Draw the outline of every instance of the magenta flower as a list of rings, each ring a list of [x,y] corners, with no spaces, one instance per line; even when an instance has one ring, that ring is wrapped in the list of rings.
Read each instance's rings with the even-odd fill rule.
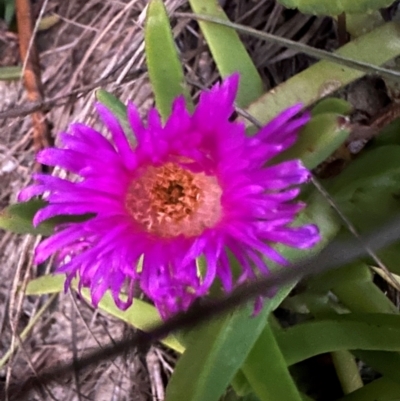
[[[87,221],[58,226],[56,233],[42,242],[36,249],[35,259],[38,264],[56,253],[57,272],[67,274],[66,289],[74,277],[79,276],[79,288],[89,287],[95,307],[106,291],[110,290],[117,306],[123,310],[132,304],[134,286],[138,286],[154,302],[163,318],[188,308],[195,299],[206,294],[215,280],[219,279],[225,291],[231,291],[236,283],[255,278],[259,274],[268,275],[268,260],[285,266],[288,262],[272,247],[278,243],[297,248],[310,248],[321,238],[315,225],[291,226],[296,215],[304,207],[303,203],[293,201],[300,192],[298,185],[309,180],[310,174],[298,159],[274,165],[267,165],[272,158],[291,146],[296,141],[298,130],[310,120],[308,113],[296,118],[302,107],[297,105],[287,109],[252,137],[246,137],[244,125],[230,120],[238,85],[238,75],[233,75],[209,91],[203,92],[193,115],[186,110],[183,97],[176,98],[168,121],[163,125],[155,108],[149,112],[147,126],[143,125],[134,104],[128,104],[127,117],[138,142],[135,147],[130,145],[116,117],[101,104],[96,104],[99,115],[112,134],[113,144],[92,128],[81,124],[71,125],[71,133],[60,133],[62,147],[42,150],[37,157],[38,162],[51,166],[59,166],[81,177],[75,182],[44,174],[35,174],[36,183],[20,192],[21,201],[41,194],[50,203],[34,216],[35,225],[53,216],[93,214]],[[234,256],[242,268],[240,277],[234,282],[228,255]],[[197,260],[201,255],[206,263],[202,271]]]

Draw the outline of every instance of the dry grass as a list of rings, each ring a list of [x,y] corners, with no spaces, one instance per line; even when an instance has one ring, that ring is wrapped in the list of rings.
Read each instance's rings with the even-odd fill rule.
[[[36,10],[36,14],[56,14],[60,21],[48,31],[37,33],[37,45],[40,53],[42,80],[46,99],[57,97],[107,78],[110,82],[101,86],[125,101],[130,98],[137,104],[144,116],[153,102],[144,60],[143,27],[147,0],[92,0],[85,2],[79,0],[38,2],[47,8]],[[93,348],[128,335],[132,328],[95,310],[71,294],[60,294],[50,305],[40,320],[1,373],[1,380],[5,385],[25,378]],[[36,394],[31,400],[94,400],[98,401],[125,400],[163,400],[166,382],[174,364],[174,356],[158,345],[141,355],[126,355],[113,361],[107,361],[76,377],[67,377]],[[0,264],[1,268],[0,295],[0,353],[19,343],[18,335],[48,299],[48,297],[23,297],[20,290],[30,279],[51,271],[51,266],[33,266],[31,253],[38,239],[0,232]],[[276,34],[326,48],[332,48],[336,43],[332,20],[305,16],[292,11],[286,11],[272,0],[224,1],[229,16],[234,20]],[[29,116],[0,120],[0,208],[15,201],[18,190],[28,184],[34,164],[32,144],[32,123]],[[195,22],[188,23],[173,17],[174,10],[188,11],[187,0],[166,0],[166,5],[172,16],[174,31],[188,78],[208,86],[219,77],[210,55]],[[245,42],[268,87],[273,87],[310,64],[310,58],[248,37]],[[70,123],[78,121],[96,126],[97,120],[93,110],[94,90],[67,98],[50,109],[46,115],[57,143],[57,132],[66,130]],[[0,111],[8,110],[27,101],[22,82],[0,82]],[[18,63],[16,36],[0,28],[0,50],[8,56],[1,60],[8,65]],[[138,71],[134,78],[128,78]]]

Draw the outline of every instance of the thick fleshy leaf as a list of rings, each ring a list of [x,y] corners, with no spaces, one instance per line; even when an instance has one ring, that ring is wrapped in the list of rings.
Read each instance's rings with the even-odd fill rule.
[[[288,329],[279,330],[276,334],[276,338],[288,365],[294,364],[319,354],[342,350],[400,351],[400,315],[380,314],[367,313],[365,314],[350,314],[340,315],[327,319],[316,320],[294,326]]]
[[[373,282],[373,275],[368,265],[363,262],[355,262],[350,265],[344,266],[336,270],[331,271],[307,280],[307,292],[319,294],[324,294],[331,291],[336,295],[342,305],[352,312],[373,313],[399,313],[398,309],[380,289]],[[294,303],[300,295],[291,298]]]
[[[398,135],[392,128],[387,133],[389,137],[375,142],[376,147],[369,150],[355,160],[336,178],[326,182],[326,186],[342,210],[359,231],[369,231],[400,213],[399,187],[400,181],[400,146],[396,143]],[[395,243],[388,247],[378,252],[378,255],[389,269],[394,272],[400,274],[400,243]],[[394,144],[389,145],[393,140]]]
[[[352,38],[356,38],[384,24],[385,20],[379,10],[376,10],[369,13],[346,14],[346,29]]]
[[[301,159],[303,163],[308,169],[312,169],[328,158],[337,148],[344,143],[350,133],[349,125],[346,118],[337,114],[329,113],[322,113],[314,117],[302,130],[299,135],[298,139],[294,145],[286,151],[279,155],[274,161],[278,161],[296,159]]]
[[[343,13],[366,13],[386,7],[392,4],[394,0],[331,0],[327,1],[315,0],[278,0],[280,3],[289,8],[296,8],[305,13],[321,15],[337,15]]]
[[[22,71],[22,67],[20,66],[2,66],[4,67],[0,67],[0,81],[16,80],[20,79]]]
[[[255,344],[241,369],[248,380],[254,392],[261,401],[274,401],[278,400],[295,401],[301,401],[302,398],[290,374],[285,360],[282,354],[269,324],[267,324]],[[268,370],[264,370],[267,366]]]
[[[135,299],[131,307],[124,311],[120,310],[116,305],[110,294],[107,292],[98,305],[99,309],[117,318],[138,329],[145,331],[161,323],[161,320],[155,307],[139,299]],[[61,274],[56,275],[47,275],[30,281],[25,292],[26,295],[41,295],[62,292],[64,289],[65,276]],[[184,352],[184,347],[173,334],[160,341],[168,347],[179,353]],[[83,289],[81,295],[91,304],[91,297],[87,289]],[[72,281],[72,287],[77,289],[77,281]]]
[[[58,216],[47,220],[35,227],[32,225],[33,218],[36,213],[48,204],[44,201],[39,199],[35,199],[27,202],[16,203],[7,207],[0,212],[0,228],[9,231],[20,234],[28,234],[48,236],[52,234],[56,225],[68,222],[77,222],[86,220],[91,217],[91,215],[73,216]]]
[[[148,303],[136,298],[130,307],[124,311],[118,308],[115,304],[115,302],[111,295],[107,292],[98,305],[99,309],[121,320],[134,327],[143,331],[146,331],[161,323],[161,319],[156,308]],[[184,347],[173,334],[160,341],[168,347],[179,353],[184,352]],[[86,301],[91,302],[91,295],[87,289],[83,289],[82,294]]]
[[[382,313],[395,314],[399,312],[398,309],[380,289],[373,283],[373,276],[368,266],[364,263],[359,263],[358,265],[353,267],[353,276],[354,272],[358,277],[343,277],[342,281],[332,287],[332,292],[337,296],[341,303],[347,307],[350,311],[358,313]]]
[[[378,351],[366,351],[356,350],[351,352],[370,367],[386,377],[400,384],[400,353],[396,352]]]
[[[4,6],[4,19],[8,26],[10,24],[13,19],[15,12],[15,1],[13,0],[3,0]]]
[[[336,178],[329,181],[328,188],[335,197],[341,198],[351,197],[353,193],[361,188],[370,187],[380,187],[380,189],[386,188],[395,191],[399,187],[400,171],[400,146],[393,145],[391,146],[382,146],[365,153],[355,160]]]
[[[314,224],[318,227],[321,239],[314,247],[308,250],[301,250],[280,245],[276,247],[282,255],[289,260],[294,262],[305,257],[310,257],[321,251],[337,234],[340,228],[340,222],[329,204],[323,196],[315,190],[306,199],[307,206],[297,218],[295,222],[296,225]]]
[[[400,146],[383,146],[366,152],[350,164],[340,175],[325,183],[328,190],[334,198],[338,206],[360,233],[372,230],[377,227],[385,223],[392,218],[400,214],[400,201],[398,198],[400,178]]]
[[[400,385],[384,377],[382,377],[364,386],[356,391],[349,394],[337,400],[338,401],[400,401]]]
[[[155,96],[157,108],[164,120],[170,115],[172,103],[175,98],[180,95],[184,95],[188,107],[192,109],[192,103],[189,92],[186,87],[184,75],[181,63],[178,56],[177,51],[166,10],[162,0],[151,0],[148,7],[145,29],[145,48],[146,58],[150,79]]]
[[[58,23],[61,19],[58,15],[54,14],[52,14],[47,16],[46,16],[41,19],[38,25],[38,31],[45,31],[51,28]]]
[[[347,201],[341,201],[337,202],[340,208],[346,215],[355,227],[358,232],[363,233],[369,232],[399,216],[400,212],[400,201],[397,197],[397,190],[392,190],[389,188],[379,187],[368,190],[364,188],[356,192],[352,198]],[[395,242],[388,247],[378,251],[377,254],[382,263],[393,273],[400,274],[400,242]],[[370,257],[363,258],[367,263],[372,264],[377,263]]]
[[[46,202],[39,200],[31,200],[31,201],[10,205],[0,212],[0,228],[19,234],[51,235],[54,229],[54,225],[49,221],[44,222],[37,227],[33,227],[32,221],[34,216],[38,210],[46,206]]]
[[[367,152],[356,160],[336,178],[327,183],[327,188],[334,197],[341,210],[350,220],[359,232],[369,231],[400,214],[400,201],[398,197],[400,178],[400,145],[382,146]],[[396,273],[400,272],[399,258],[400,254],[400,246],[398,242],[380,251],[378,255],[389,269]]]
[[[247,111],[259,121],[264,124],[292,104],[302,102],[306,107],[329,95],[353,81],[363,76],[364,72],[323,60],[317,63],[284,82],[265,94],[248,107]],[[397,23],[392,22],[379,27],[338,49],[336,53],[342,56],[374,65],[381,65],[400,54],[400,29]],[[248,121],[246,125],[252,125]]]
[[[352,272],[352,276],[343,277],[342,281],[332,287],[332,291],[338,298],[340,302],[348,308],[351,312],[360,313],[376,313],[399,314],[399,310],[379,288],[374,284],[371,270],[366,264],[360,263],[353,267]],[[356,357],[360,359],[370,367],[388,378],[395,381],[400,385],[400,353],[396,352],[378,351],[362,351],[358,350],[352,352]]]
[[[179,360],[167,388],[166,401],[183,401],[218,400],[242,364],[255,341],[265,325],[267,316],[273,304],[269,302],[257,317],[252,317],[253,304],[236,310],[229,314],[213,320],[196,330],[195,338],[191,338],[185,352]],[[281,301],[291,289],[289,288],[280,291],[275,299]]]
[[[371,146],[376,147],[388,145],[400,145],[400,134],[399,136],[400,128],[400,119],[397,119],[390,124],[384,127],[380,132],[371,142]]]
[[[339,98],[330,97],[324,99],[319,102],[312,108],[311,112],[312,116],[316,116],[320,114],[332,113],[345,116],[351,113],[354,107],[347,101],[343,99]]]
[[[225,77],[235,72],[239,72],[241,76],[239,91],[236,100],[237,104],[241,107],[246,107],[264,93],[263,84],[255,66],[236,31],[230,28],[208,22],[199,22],[200,27],[209,47],[221,76]],[[189,0],[193,12],[217,17],[224,20],[228,20],[227,16],[220,6],[217,0]]]
[[[96,92],[96,96],[97,100],[109,109],[118,119],[123,129],[129,140],[134,139],[134,134],[128,122],[127,115],[127,107],[116,97],[112,94],[108,92],[103,89],[98,89]]]
[[[30,281],[27,286],[25,291],[25,295],[44,295],[62,292],[64,290],[65,275],[61,274],[57,274],[53,275],[51,274],[39,277]]]
[[[308,285],[310,289],[321,293],[332,290],[339,300],[342,305],[352,312],[359,313],[376,313],[399,314],[398,309],[389,299],[373,282],[373,277],[370,269],[366,264],[360,263],[356,263],[352,265],[344,267],[334,272],[330,272],[319,277],[309,280]],[[357,350],[352,353],[373,369],[385,376],[400,383],[400,355],[398,352],[376,351],[363,351]],[[294,298],[292,302],[297,302]]]
[[[231,383],[232,388],[233,388],[235,393],[238,397],[242,397],[248,394],[252,393],[252,389],[247,379],[242,370],[239,370],[236,374]]]
[[[332,288],[342,283],[342,281],[354,281],[367,282],[371,280],[371,273],[362,269],[360,271],[358,262],[324,273],[320,275],[309,278],[306,283],[307,289],[313,292],[321,293],[325,293],[332,290]]]
[[[377,253],[383,264],[393,273],[400,275],[400,242],[397,242],[382,250]]]

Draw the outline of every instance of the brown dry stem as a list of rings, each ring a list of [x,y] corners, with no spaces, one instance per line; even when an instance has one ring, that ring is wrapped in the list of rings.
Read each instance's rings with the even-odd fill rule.
[[[21,58],[25,68],[23,71],[23,79],[28,99],[32,102],[41,102],[43,99],[43,92],[42,87],[38,53],[35,45],[32,12],[31,6],[29,0],[16,0],[16,13],[18,26],[19,46]],[[43,112],[39,110],[31,114],[33,126],[33,141],[35,152],[51,145],[51,139],[49,129],[49,125]]]

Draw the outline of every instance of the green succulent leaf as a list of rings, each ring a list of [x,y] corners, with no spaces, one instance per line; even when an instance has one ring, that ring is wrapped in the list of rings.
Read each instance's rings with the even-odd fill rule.
[[[319,319],[309,322],[297,325],[288,329],[279,330],[276,334],[277,341],[284,355],[288,365],[294,364],[319,354],[342,350],[360,350],[387,351],[400,351],[400,315],[380,314],[369,313],[361,314],[356,314],[352,313],[325,319]]]
[[[103,89],[98,89],[96,92],[96,96],[97,100],[105,106],[116,116],[120,123],[128,140],[133,140],[132,135],[134,135],[130,126],[127,119],[127,108],[117,97]]]
[[[368,231],[386,222],[394,216],[398,215],[400,211],[399,185],[400,181],[400,146],[396,145],[383,146],[367,151],[362,155],[351,163],[341,174],[332,180],[326,181],[325,185],[342,211],[350,220],[359,232],[363,232]],[[397,245],[393,245],[389,248],[395,249]]]
[[[49,235],[53,232],[54,226],[50,220],[44,222],[37,227],[33,227],[32,221],[34,216],[38,210],[46,206],[46,202],[42,200],[34,200],[10,205],[0,212],[0,228],[16,233],[20,234]]]
[[[191,337],[185,352],[179,360],[172,377],[167,387],[166,401],[195,401],[206,400],[210,401],[218,400],[240,367],[264,326],[266,322],[266,318],[270,310],[267,305],[257,317],[252,317],[253,303],[240,308],[224,316],[213,320],[197,329],[195,335]],[[286,296],[288,289],[283,292],[281,290],[278,297],[280,300],[282,295]]]
[[[394,216],[398,215],[400,211],[399,185],[400,181],[400,146],[394,145],[390,146],[383,146],[367,151],[362,155],[351,163],[340,175],[333,179],[325,183],[328,190],[334,198],[342,211],[350,220],[360,232],[368,231],[386,222]]]
[[[274,401],[278,400],[295,401],[301,401],[302,398],[289,372],[288,367],[271,329],[270,324],[267,324],[259,337],[242,367],[242,371],[248,380],[254,392],[261,401]],[[264,369],[268,367],[267,371]]]
[[[399,187],[400,177],[400,146],[396,145],[390,146],[382,146],[366,152],[354,161],[338,176],[329,182],[328,186],[329,190],[338,198],[345,198],[351,196],[360,188],[367,187],[383,189],[386,188],[395,191]]]
[[[333,196],[341,209],[360,232],[369,231],[400,213],[400,145],[398,141],[398,133],[394,129],[399,126],[397,121],[392,128],[385,131],[386,138],[375,141],[373,147],[355,160],[337,177],[326,182],[326,187]],[[385,265],[394,273],[400,274],[400,243],[397,242],[378,252],[378,255]]]
[[[51,14],[51,15],[46,16],[41,19],[38,25],[38,31],[43,31],[47,30],[51,28],[55,25],[61,20],[60,16],[59,16],[55,14]]]
[[[373,187],[372,179],[367,186],[357,188],[348,199],[344,200],[341,199],[336,202],[338,206],[359,232],[363,233],[368,232],[386,223],[391,219],[400,214],[400,201],[397,190],[390,187],[386,187],[385,185]]]
[[[379,10],[378,10],[367,13],[346,14],[346,31],[350,34],[352,38],[356,38],[371,31],[372,30],[385,23],[385,21],[381,14]]]
[[[65,278],[65,274],[51,274],[49,275],[45,275],[29,281],[25,291],[25,295],[31,296],[32,295],[45,295],[57,293],[61,292],[64,288]]]
[[[300,102],[307,106],[331,94],[353,81],[363,76],[365,72],[328,61],[322,60],[279,85],[259,98],[247,108],[247,112],[263,124],[267,122],[291,105]],[[398,23],[392,22],[383,25],[341,47],[335,53],[347,58],[360,61],[374,65],[380,65],[400,55],[400,29]],[[248,121],[246,125],[252,125]]]
[[[14,17],[15,11],[15,1],[13,0],[3,0],[4,14],[4,19],[8,26],[10,24]],[[0,4],[1,6],[1,1]]]
[[[161,323],[161,319],[156,308],[150,304],[139,299],[135,298],[131,306],[127,310],[123,311],[117,307],[110,293],[106,291],[106,293],[99,303],[99,309],[113,316],[142,331],[146,331]],[[181,353],[184,351],[184,347],[173,334],[160,341],[176,352]],[[82,289],[82,295],[90,304],[91,300],[90,294],[88,289]]]
[[[337,400],[340,401],[400,401],[400,384],[397,383],[385,377],[383,377],[378,379],[343,397]]]
[[[20,66],[7,66],[3,67],[0,67],[0,81],[16,80],[20,79],[22,72],[22,67]]]
[[[400,243],[398,242],[397,242],[382,250],[377,253],[383,264],[393,273],[400,275]]]
[[[353,354],[369,366],[386,377],[400,384],[400,353],[396,352],[378,351],[366,351],[356,350],[352,352]]]
[[[347,307],[350,311],[357,313],[382,313],[395,314],[399,313],[398,309],[380,289],[374,284],[371,269],[364,263],[360,262],[353,267],[351,276],[345,273],[342,282],[338,283],[332,287],[332,291],[337,297],[343,305]],[[353,277],[355,273],[358,277]]]
[[[199,22],[200,26],[221,76],[225,77],[235,72],[239,72],[241,76],[240,85],[236,102],[241,107],[246,107],[263,94],[263,82],[255,66],[236,31],[230,28],[209,22]],[[194,13],[212,16],[228,21],[228,18],[225,13],[216,0],[188,0]]]
[[[278,2],[289,8],[296,8],[305,13],[321,15],[338,15],[344,12],[349,13],[366,13],[386,7],[392,4],[393,0],[331,0],[327,1],[315,0],[278,0]]]
[[[349,311],[357,313],[372,313],[399,314],[399,310],[389,299],[373,282],[373,276],[369,267],[364,263],[357,262],[349,266],[343,267],[334,272],[329,272],[313,279],[309,280],[308,286],[311,290],[325,292],[331,290],[339,300]],[[365,351],[357,350],[351,352],[357,357],[373,369],[390,379],[400,383],[400,355],[398,352],[376,351]]]
[[[332,113],[323,113],[315,116],[302,130],[299,135],[298,139],[294,145],[274,159],[274,163],[284,160],[297,159],[301,159],[305,166],[310,169],[314,168],[329,157],[337,148],[344,143],[350,133],[350,129],[347,119],[340,115]]]
[[[374,147],[389,145],[400,145],[400,119],[396,119],[391,123],[383,128],[377,136],[371,141],[371,145]]]
[[[117,318],[138,329],[145,331],[161,323],[161,320],[156,308],[148,303],[138,299],[134,299],[132,306],[124,311],[118,308],[109,292],[107,292],[99,303],[99,309]],[[26,295],[42,295],[54,293],[58,293],[64,290],[65,275],[61,274],[55,275],[48,275],[37,278],[29,282],[25,292]],[[171,335],[161,341],[168,347],[179,353],[184,352],[184,347],[175,336]],[[81,294],[87,302],[91,303],[90,292],[86,289],[82,289]],[[77,280],[73,280],[72,286],[76,291],[77,287]]]
[[[236,395],[242,397],[252,393],[252,389],[249,382],[241,369],[235,375],[231,383],[232,388],[233,388]]]
[[[329,97],[321,100],[312,108],[311,112],[312,116],[316,116],[320,114],[333,113],[344,116],[349,114],[353,111],[353,106],[347,101],[343,99],[333,97]]]
[[[78,222],[86,220],[92,216],[88,214],[79,216],[59,216],[51,218],[43,222],[36,227],[33,226],[32,222],[33,218],[37,211],[47,205],[47,203],[40,199],[36,199],[26,202],[17,203],[7,207],[0,212],[0,228],[9,231],[19,234],[28,234],[49,236],[53,233],[56,225],[68,222]]]
[[[172,103],[175,98],[180,95],[184,95],[188,107],[192,109],[192,103],[191,98],[186,86],[184,75],[181,63],[179,59],[168,16],[164,4],[162,0],[151,0],[147,12],[145,28],[145,51],[148,70],[150,79],[155,96],[157,108],[164,120],[170,115]]]

